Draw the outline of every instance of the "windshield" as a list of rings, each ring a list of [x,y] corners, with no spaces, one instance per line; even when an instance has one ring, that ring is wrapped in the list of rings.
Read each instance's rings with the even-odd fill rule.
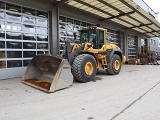
[[[96,42],[96,31],[94,30],[81,30],[81,36],[80,40],[82,43],[89,42],[94,42],[94,39]]]
[[[82,43],[90,41],[89,40],[89,31],[81,31],[81,39],[80,40]]]

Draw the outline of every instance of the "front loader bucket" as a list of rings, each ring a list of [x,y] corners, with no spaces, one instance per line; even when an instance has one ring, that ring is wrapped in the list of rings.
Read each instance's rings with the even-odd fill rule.
[[[47,92],[54,92],[54,91],[62,89],[71,86],[73,82],[73,76],[71,72],[71,69],[70,65],[66,59],[63,59],[56,57],[45,55],[40,55],[35,57],[34,57],[29,64],[22,78],[22,82],[28,85],[44,91]]]

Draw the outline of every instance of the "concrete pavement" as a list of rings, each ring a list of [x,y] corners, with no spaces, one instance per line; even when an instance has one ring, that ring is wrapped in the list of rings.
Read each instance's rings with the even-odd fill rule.
[[[74,81],[73,86],[66,89],[49,94],[38,90],[29,86],[25,85],[20,82],[21,78],[18,78],[6,80],[0,80],[0,120],[160,120],[160,105],[158,104],[160,100],[160,66],[154,65],[123,65],[122,69],[119,75],[113,76],[105,75],[105,71],[99,71],[96,78],[93,82],[85,83],[75,83]]]

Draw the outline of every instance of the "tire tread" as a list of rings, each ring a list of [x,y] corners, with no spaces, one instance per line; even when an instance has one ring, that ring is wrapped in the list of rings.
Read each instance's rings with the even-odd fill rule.
[[[92,55],[88,54],[82,54],[78,56],[77,56],[74,61],[72,65],[72,73],[75,79],[76,80],[80,82],[90,82],[85,80],[84,81],[81,71],[81,63],[86,59],[84,58],[91,56],[89,57],[93,57],[93,59],[95,59]]]

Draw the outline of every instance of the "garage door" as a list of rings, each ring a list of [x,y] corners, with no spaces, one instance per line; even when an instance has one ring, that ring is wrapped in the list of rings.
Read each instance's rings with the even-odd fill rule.
[[[60,50],[60,54],[62,53],[65,46],[65,41],[68,40],[69,40],[69,41],[74,43],[75,42],[74,39],[74,31],[76,34],[76,39],[78,40],[80,39],[80,35],[78,31],[80,29],[90,26],[94,26],[94,24],[87,22],[79,20],[76,19],[63,16],[60,16],[59,19],[59,34],[60,38],[59,40],[60,48],[59,52]]]
[[[0,74],[1,72],[0,79],[2,79],[16,77],[20,77],[24,71],[25,68],[28,64],[32,57],[37,56],[35,55],[47,53],[49,52],[48,45],[48,13],[43,11],[36,10],[25,7],[12,4],[1,2],[0,5],[0,57]]]
[[[119,31],[118,31],[111,29],[107,28],[107,43],[110,43],[115,44],[119,46],[119,41],[120,43],[119,38]]]

